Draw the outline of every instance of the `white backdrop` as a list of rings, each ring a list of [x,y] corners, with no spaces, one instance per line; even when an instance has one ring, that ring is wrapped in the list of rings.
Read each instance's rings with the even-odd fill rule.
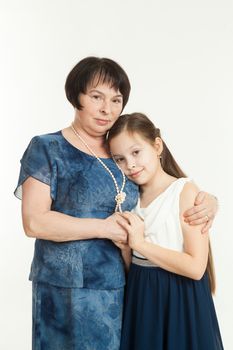
[[[216,266],[218,287],[215,302],[225,348],[231,350],[233,346],[232,321],[233,306],[232,259],[233,236],[231,228],[231,201],[233,193],[230,178],[233,167],[230,152],[233,148],[231,140],[233,83],[233,2],[225,0],[198,0],[194,1],[180,0],[140,0],[97,0],[27,0],[0,0],[0,46],[1,148],[1,218],[0,267],[1,271],[0,304],[0,348],[6,350],[29,350],[31,346],[31,284],[27,281],[34,241],[24,236],[21,223],[20,202],[12,196],[17,182],[20,158],[32,136],[58,130],[68,125],[73,117],[73,110],[66,100],[63,87],[66,76],[73,65],[82,58],[89,55],[106,56],[118,61],[128,73],[132,84],[132,93],[125,112],[141,111],[146,113],[162,129],[164,138],[177,160],[189,176],[194,178],[201,188],[213,193],[219,198],[220,208],[211,236]]]

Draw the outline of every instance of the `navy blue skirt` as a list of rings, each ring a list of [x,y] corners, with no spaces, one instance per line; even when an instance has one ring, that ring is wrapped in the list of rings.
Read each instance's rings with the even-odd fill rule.
[[[132,264],[129,272],[125,300],[125,305],[121,344],[120,350],[221,350],[223,347],[214,305],[209,286],[208,277],[206,273],[201,280],[197,281],[169,272],[157,267],[148,267]]]

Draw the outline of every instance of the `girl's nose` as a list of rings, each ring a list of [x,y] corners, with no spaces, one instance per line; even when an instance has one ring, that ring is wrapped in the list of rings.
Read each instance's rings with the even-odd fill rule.
[[[131,170],[135,168],[136,167],[134,163],[133,162],[129,162],[131,163],[128,163],[128,169]]]

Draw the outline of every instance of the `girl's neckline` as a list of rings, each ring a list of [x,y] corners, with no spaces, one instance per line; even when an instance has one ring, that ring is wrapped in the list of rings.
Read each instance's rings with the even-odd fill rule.
[[[180,177],[182,178],[178,178],[172,182],[167,186],[163,192],[162,192],[156,197],[145,207],[141,207],[141,203],[140,198],[139,196],[138,204],[138,208],[141,210],[146,210],[166,193],[167,193],[170,188],[174,186],[173,185],[181,180],[187,179],[189,178]]]
[[[85,152],[76,147],[69,142],[65,137],[62,132],[62,130],[59,130],[58,132],[62,138],[63,141],[73,149],[79,152],[84,155],[89,157],[93,159],[97,159],[96,158],[95,156]],[[102,160],[112,160],[112,158],[110,157],[98,157]]]

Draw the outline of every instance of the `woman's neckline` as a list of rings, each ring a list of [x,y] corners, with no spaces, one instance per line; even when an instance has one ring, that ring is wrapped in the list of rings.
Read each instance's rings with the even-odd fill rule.
[[[98,159],[93,155],[88,153],[81,150],[77,147],[73,145],[73,144],[69,142],[63,134],[62,130],[59,130],[58,132],[62,138],[64,142],[68,145],[73,149],[79,152],[84,155],[89,157],[93,159]],[[98,157],[102,160],[112,160],[112,158],[110,157]]]
[[[182,179],[186,179],[188,178],[180,177],[182,178],[178,178],[170,183],[164,190],[163,192],[162,192],[156,197],[145,207],[141,207],[141,201],[139,196],[138,204],[138,208],[141,210],[146,210],[153,204],[161,197],[176,183]]]

